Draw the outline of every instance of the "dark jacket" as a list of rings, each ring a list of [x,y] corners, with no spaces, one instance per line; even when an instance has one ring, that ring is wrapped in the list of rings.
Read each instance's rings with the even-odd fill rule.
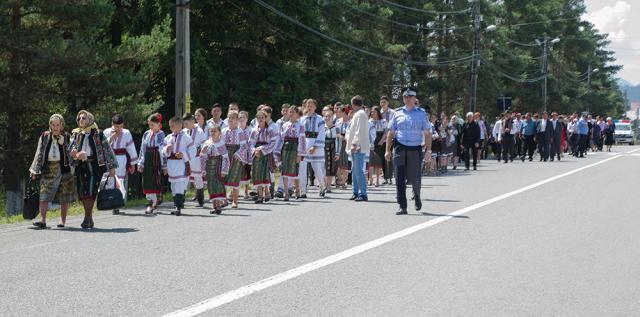
[[[463,125],[462,130],[461,136],[462,144],[467,147],[475,146],[475,143],[480,143],[480,128],[477,122],[473,121],[471,123],[467,122]]]
[[[48,156],[53,140],[54,139],[49,131],[44,131],[41,135],[38,141],[37,149],[29,171],[34,174],[39,175],[45,170],[48,164]],[[68,173],[72,171],[70,167],[72,160],[68,147],[70,143],[69,136],[65,131],[60,137],[62,137],[64,143],[59,147],[61,162],[62,173]]]

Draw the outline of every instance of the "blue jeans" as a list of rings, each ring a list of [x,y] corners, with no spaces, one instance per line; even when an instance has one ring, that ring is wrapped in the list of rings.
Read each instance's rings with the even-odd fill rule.
[[[366,180],[364,172],[364,165],[365,153],[352,153],[352,169],[353,191],[353,195],[358,196],[367,197],[366,184]]]

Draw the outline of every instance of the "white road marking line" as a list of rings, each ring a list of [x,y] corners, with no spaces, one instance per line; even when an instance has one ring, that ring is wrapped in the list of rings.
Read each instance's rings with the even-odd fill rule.
[[[630,155],[632,156],[640,156],[640,153],[634,153],[632,154]]]
[[[166,314],[162,317],[183,317],[194,316],[203,313],[270,287],[274,286],[302,275],[329,265],[346,259],[404,237],[472,211],[546,184],[565,177],[604,163],[621,157],[621,155],[617,155],[541,181],[469,206],[451,213],[402,230],[354,247],[336,254],[306,264],[248,285],[239,288],[200,302],[185,308]]]
[[[627,152],[626,153],[626,154],[630,154],[635,152],[640,151],[640,147],[639,149],[631,150]]]

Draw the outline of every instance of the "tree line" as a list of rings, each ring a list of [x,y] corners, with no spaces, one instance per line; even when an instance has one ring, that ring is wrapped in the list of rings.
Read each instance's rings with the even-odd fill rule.
[[[253,110],[259,104],[299,103],[303,98],[314,97],[324,104],[347,100],[355,94],[363,95],[370,105],[381,95],[396,95],[400,86],[418,86],[421,100],[434,111],[468,111],[474,32],[471,2],[464,0],[263,0],[191,0],[192,109],[237,101],[246,109]],[[68,130],[75,125],[75,113],[82,108],[95,112],[100,127],[107,127],[112,113],[122,113],[134,135],[141,135],[146,128],[145,117],[158,110],[167,118],[173,115],[174,89],[175,0],[4,0],[0,6],[0,164],[3,190],[20,191],[40,132],[46,129],[49,116],[58,112],[65,116]],[[539,110],[541,103],[542,48],[534,41],[545,37],[560,38],[549,54],[548,109],[564,113],[587,110],[597,114],[618,116],[624,109],[625,99],[618,91],[614,76],[622,67],[616,64],[613,52],[607,49],[608,37],[580,18],[585,12],[584,0],[489,1],[481,0],[482,32],[479,55],[478,110],[489,115],[497,115],[496,96],[513,96],[513,108],[522,112]],[[599,69],[590,75],[589,86],[585,73],[590,69]],[[485,29],[490,25],[497,26],[492,33]]]

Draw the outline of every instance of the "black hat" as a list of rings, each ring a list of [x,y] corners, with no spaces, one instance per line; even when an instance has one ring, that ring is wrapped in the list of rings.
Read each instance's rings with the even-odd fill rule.
[[[404,96],[417,96],[417,90],[413,87],[405,87],[404,89],[403,87],[402,94]]]

